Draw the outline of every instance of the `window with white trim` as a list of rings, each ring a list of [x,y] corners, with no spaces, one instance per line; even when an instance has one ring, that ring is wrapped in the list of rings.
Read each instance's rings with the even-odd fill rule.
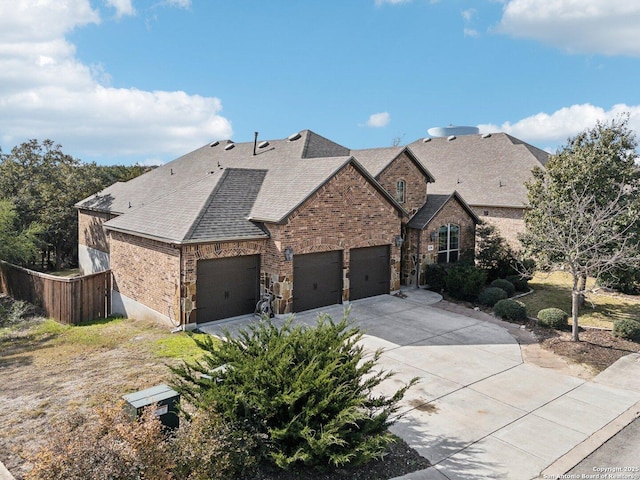
[[[396,184],[396,200],[400,203],[405,203],[406,199],[406,182],[403,180],[398,180]]]
[[[460,226],[453,224],[448,224],[440,227],[438,231],[438,263],[453,263],[457,261],[459,257],[459,246]]]

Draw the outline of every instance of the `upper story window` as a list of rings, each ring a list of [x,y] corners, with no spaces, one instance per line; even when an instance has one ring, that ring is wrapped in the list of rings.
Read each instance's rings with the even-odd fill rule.
[[[406,201],[406,182],[403,180],[398,180],[396,184],[396,200],[400,203],[405,203]]]
[[[459,246],[460,226],[453,224],[448,224],[440,227],[438,233],[438,263],[453,263],[457,261],[459,257]]]

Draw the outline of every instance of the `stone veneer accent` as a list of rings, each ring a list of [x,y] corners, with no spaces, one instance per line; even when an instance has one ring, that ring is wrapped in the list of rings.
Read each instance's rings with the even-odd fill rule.
[[[129,299],[144,305],[170,319],[177,324],[180,320],[180,250],[170,244],[110,230],[111,267],[113,279],[112,288]]]
[[[405,180],[405,201],[402,205],[410,214],[414,213],[424,205],[427,193],[427,183],[423,173],[418,168],[412,160],[404,152],[379,174],[377,178],[380,184],[395,198],[396,194],[396,183],[400,180]]]
[[[409,228],[405,240],[406,248],[403,248],[404,259],[402,276],[404,285],[416,285],[416,269],[421,271],[425,264],[437,263],[438,254],[438,240],[432,241],[431,237],[432,233],[437,232],[442,225],[455,224],[460,226],[460,257],[473,256],[475,248],[475,224],[473,220],[459,202],[455,198],[448,201],[441,210],[423,231]],[[434,247],[429,252],[429,246]],[[425,283],[421,280],[421,284]]]

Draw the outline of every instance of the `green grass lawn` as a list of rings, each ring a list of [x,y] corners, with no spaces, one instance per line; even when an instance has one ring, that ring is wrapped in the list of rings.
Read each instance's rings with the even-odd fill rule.
[[[579,321],[580,325],[606,328],[611,329],[615,320],[626,318],[640,319],[640,298],[606,293],[597,291],[587,295],[584,308],[580,312]],[[571,277],[567,272],[557,271],[550,274],[538,272],[528,284],[535,292],[518,299],[526,305],[529,316],[535,317],[539,310],[552,307],[559,308],[571,315],[571,296],[572,282]],[[586,286],[593,287],[595,282],[591,279]]]

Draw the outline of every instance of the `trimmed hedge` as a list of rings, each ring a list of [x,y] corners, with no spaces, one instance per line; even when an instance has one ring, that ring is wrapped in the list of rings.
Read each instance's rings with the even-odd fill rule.
[[[614,321],[613,328],[613,335],[622,338],[635,341],[640,341],[640,322],[634,320],[628,319],[622,319]]]
[[[494,307],[494,312],[496,316],[511,321],[523,321],[527,319],[526,306],[521,302],[510,299],[504,299],[497,302]]]
[[[506,277],[506,279],[513,284],[518,292],[525,292],[529,291],[528,279],[523,277],[519,275],[511,275]]]
[[[567,321],[569,317],[568,313],[560,309],[556,308],[546,308],[538,312],[537,317],[539,321],[539,324],[545,327],[554,329],[563,330],[568,328]]]
[[[483,290],[478,296],[478,300],[480,304],[492,307],[499,301],[507,298],[507,293],[503,289],[495,287],[488,287]]]
[[[497,279],[491,282],[490,287],[499,288],[505,291],[508,297],[514,296],[516,289],[514,284],[509,281],[505,279]]]

